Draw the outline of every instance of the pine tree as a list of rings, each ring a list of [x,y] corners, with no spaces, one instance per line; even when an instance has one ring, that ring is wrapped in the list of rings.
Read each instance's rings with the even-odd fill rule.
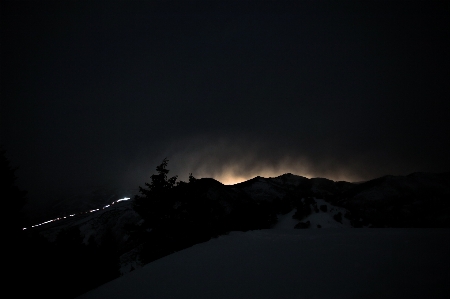
[[[193,175],[192,173],[189,173],[189,178],[188,179],[189,183],[192,183],[196,181],[197,180]]]
[[[156,225],[167,216],[167,209],[170,205],[170,198],[168,197],[168,193],[175,185],[178,176],[168,177],[169,170],[167,168],[168,160],[166,157],[160,165],[156,167],[157,174],[152,174],[150,183],[145,183],[145,185],[148,189],[139,186],[139,192],[143,195],[136,195],[134,199],[134,209],[145,221],[147,225],[152,226]]]
[[[20,190],[16,183],[17,178],[14,172],[19,168],[14,168],[10,165],[10,161],[6,156],[6,151],[0,148],[0,170],[1,174],[0,185],[0,189],[2,196],[5,200],[3,202],[5,206],[5,211],[7,211],[13,215],[8,221],[8,226],[10,229],[10,231],[13,235],[18,236],[24,225],[24,221],[22,213],[22,209],[26,202],[26,196],[27,192]]]

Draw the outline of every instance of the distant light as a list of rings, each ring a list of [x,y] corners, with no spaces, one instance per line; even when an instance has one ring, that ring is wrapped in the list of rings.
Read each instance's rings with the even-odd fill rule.
[[[124,197],[126,198],[119,199],[115,202],[117,202],[129,200],[131,198]]]
[[[50,220],[37,224],[31,226],[30,228],[38,227],[39,226],[56,221],[60,220],[65,219],[68,217],[73,217],[77,215],[78,214],[69,214],[71,215],[67,216],[60,217]],[[120,199],[119,199],[111,203],[111,205],[107,205],[102,208],[103,209],[110,207],[113,204],[121,201],[125,201],[131,199],[127,197],[124,198]],[[79,214],[83,214],[95,212],[100,210],[98,207],[97,209],[93,209],[88,211],[79,213]],[[24,227],[26,228],[22,228],[22,230],[26,230],[28,228]]]

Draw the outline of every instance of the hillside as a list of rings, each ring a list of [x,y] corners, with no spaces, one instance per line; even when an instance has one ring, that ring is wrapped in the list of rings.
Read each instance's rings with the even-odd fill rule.
[[[106,284],[79,297],[81,299],[108,298],[112,299],[127,298],[131,299],[146,298],[448,298],[450,287],[448,280],[450,273],[450,230],[398,229],[369,229],[347,230],[325,229],[323,230],[263,230],[247,232],[234,232],[227,236],[223,236],[178,252],[149,264],[140,269]]]
[[[28,236],[40,235],[59,248],[62,240],[71,248],[76,248],[79,241],[84,245],[82,250],[92,258],[104,254],[119,269],[115,277],[104,274],[106,279],[127,275],[134,270],[190,247],[238,231],[273,230],[272,234],[299,234],[296,229],[308,228],[321,235],[323,229],[392,227],[403,228],[449,228],[449,173],[438,174],[416,173],[408,176],[388,176],[361,183],[337,182],[323,178],[310,179],[290,174],[286,174],[272,178],[257,177],[248,181],[234,185],[225,185],[213,179],[200,179],[174,187],[164,198],[155,215],[162,220],[152,223],[144,221],[134,208],[134,200],[122,201],[112,205],[104,204],[113,198],[114,191],[93,192],[89,194],[105,194],[105,198],[96,197],[96,202],[102,202],[101,208],[74,214],[70,217],[26,230]],[[79,265],[65,273],[71,277],[84,271]],[[73,294],[80,295],[77,285],[69,283],[66,288],[74,288]],[[352,238],[361,233],[347,232],[345,238]],[[78,253],[65,248],[67,257]],[[90,206],[88,195],[84,206]],[[94,262],[91,267],[104,267]],[[53,257],[49,252],[47,258],[53,261]],[[363,229],[364,234],[371,231]]]

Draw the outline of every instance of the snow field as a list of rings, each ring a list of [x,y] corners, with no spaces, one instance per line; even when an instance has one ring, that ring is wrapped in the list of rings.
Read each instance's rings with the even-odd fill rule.
[[[245,232],[235,232],[186,249],[155,261],[83,295],[79,299],[98,298],[447,298],[450,293],[450,229],[321,229],[320,230],[302,229],[276,229]]]

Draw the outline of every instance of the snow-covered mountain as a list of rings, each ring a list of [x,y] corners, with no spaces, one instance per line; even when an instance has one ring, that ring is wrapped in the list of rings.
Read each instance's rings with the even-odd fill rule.
[[[267,204],[276,216],[276,220],[270,227],[278,227],[283,223],[283,228],[288,228],[287,223],[293,228],[300,222],[309,222],[309,228],[386,226],[409,227],[450,227],[450,173],[435,174],[423,173],[416,173],[406,176],[386,176],[362,183],[337,182],[323,178],[314,178],[310,179],[288,173],[274,178],[257,177],[235,185],[224,185],[213,179],[197,179],[197,194],[209,200],[218,202],[226,215],[241,208],[241,203]],[[59,232],[70,227],[79,227],[85,242],[91,237],[99,241],[106,230],[112,230],[121,247],[129,247],[130,233],[125,227],[138,224],[143,220],[133,209],[133,199],[93,213],[83,213],[107,205],[125,194],[132,198],[137,194],[137,190],[102,189],[90,191],[85,196],[79,196],[72,201],[60,202],[58,208],[77,215],[71,218],[44,225],[38,229],[42,235],[53,241]],[[303,217],[293,217],[304,200],[308,200],[309,212]],[[395,222],[391,219],[400,219],[404,222]]]
[[[450,173],[437,174],[415,173],[407,176],[387,176],[361,183],[338,182],[322,178],[311,179],[291,174],[286,174],[272,178],[257,177],[235,185],[224,185],[213,179],[199,179],[174,192],[169,199],[167,214],[172,214],[173,223],[166,222],[172,226],[168,231],[142,226],[143,220],[133,208],[133,199],[108,205],[108,202],[120,199],[117,190],[92,192],[98,205],[96,210],[91,203],[87,203],[88,211],[75,213],[70,217],[30,229],[29,234],[37,232],[53,243],[61,233],[75,229],[79,232],[82,242],[87,245],[91,243],[100,244],[112,235],[120,262],[120,275],[128,276],[130,271],[140,268],[146,264],[178,251],[232,231],[244,231],[264,229],[271,229],[269,235],[276,240],[278,235],[285,235],[296,240],[300,235],[298,228],[308,228],[313,232],[305,234],[310,237],[324,229],[330,229],[362,227],[450,227]],[[358,232],[346,232],[343,238],[360,238]],[[375,233],[375,238],[385,238],[383,234]],[[413,240],[415,236],[409,236],[404,241]],[[128,192],[131,199],[137,193]],[[255,236],[250,232],[247,236],[251,239]],[[197,245],[196,249],[207,245]],[[78,202],[91,198],[88,196]],[[364,234],[370,231],[363,229]]]
[[[362,218],[364,223],[370,222],[374,225],[380,227],[450,227],[450,172],[437,174],[429,173],[415,173],[405,176],[386,176],[359,184],[335,196],[330,201],[351,210],[354,220]],[[353,221],[356,226],[361,225],[358,221]]]

